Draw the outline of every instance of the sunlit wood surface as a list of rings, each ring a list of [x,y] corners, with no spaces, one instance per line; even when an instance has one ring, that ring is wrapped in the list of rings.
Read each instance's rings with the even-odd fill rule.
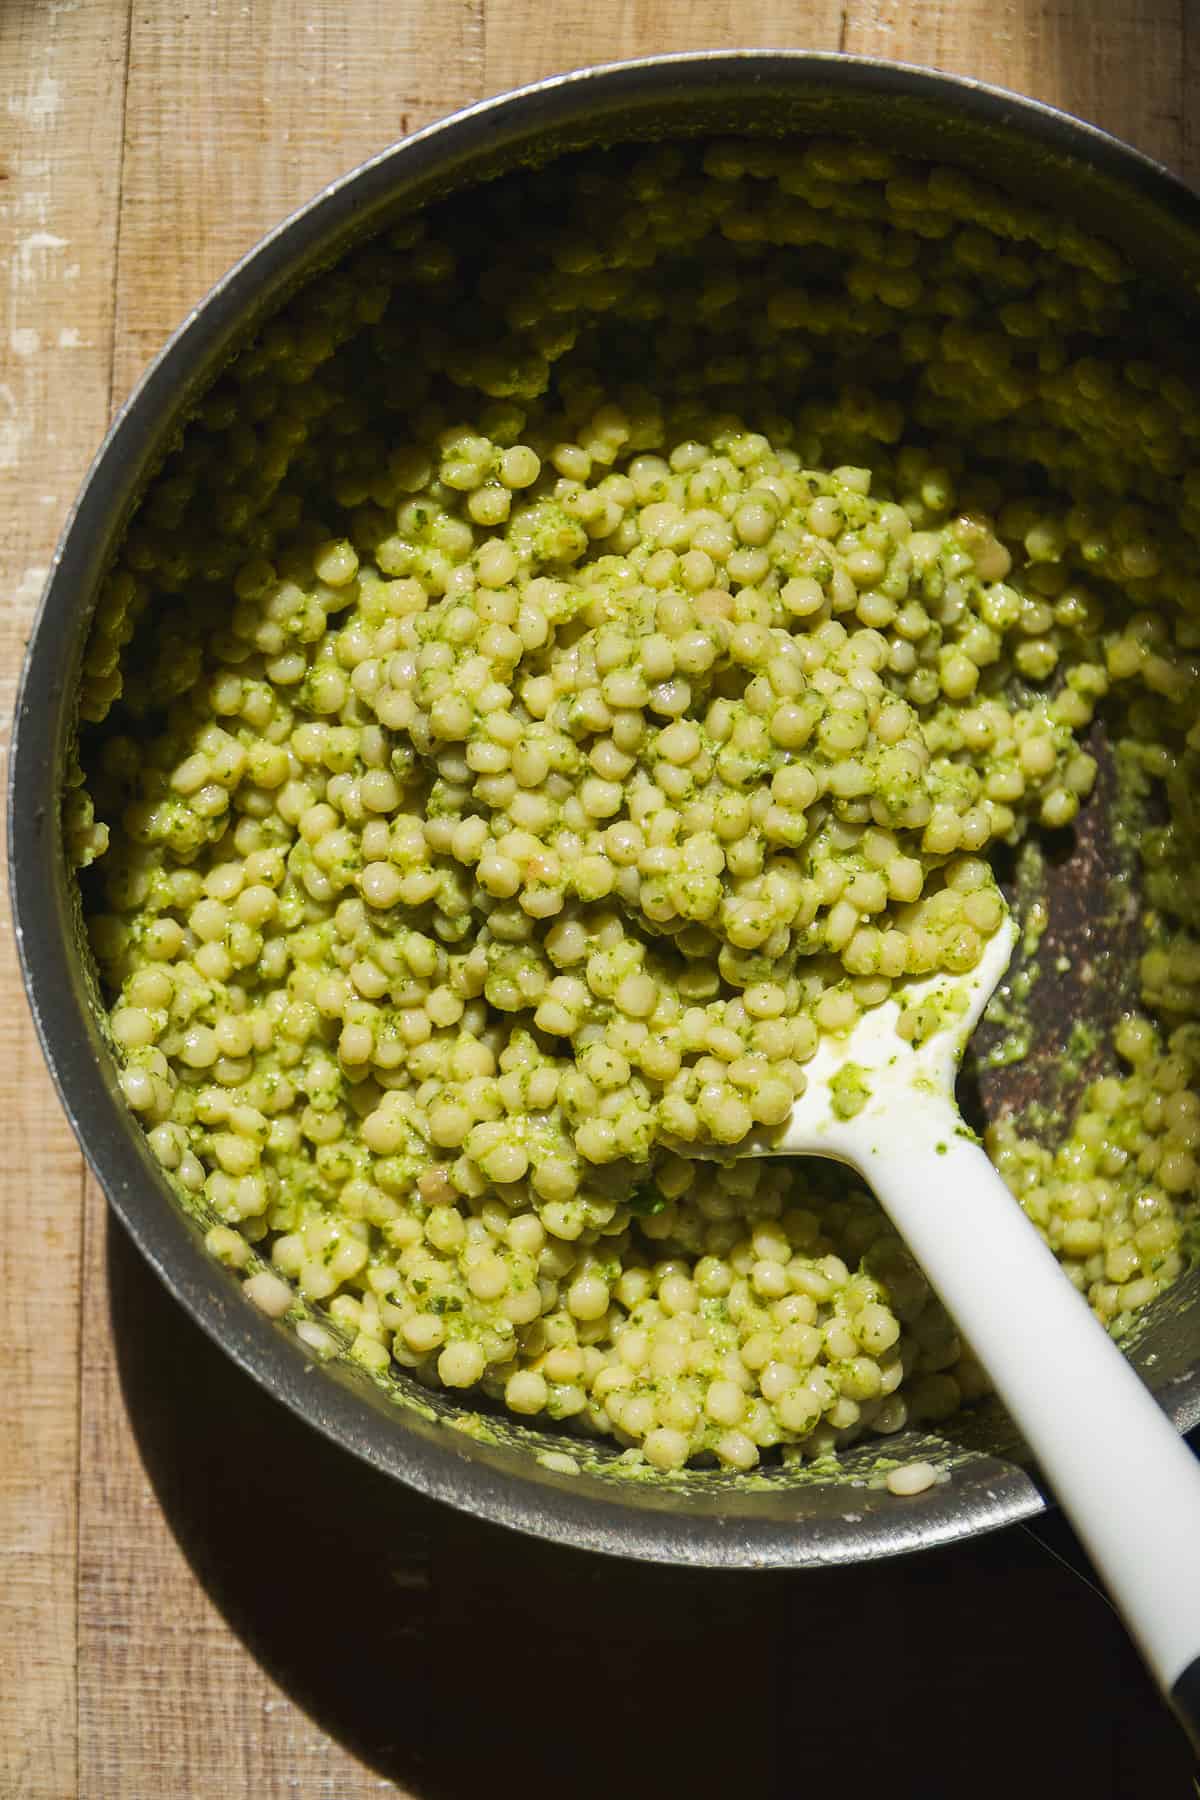
[[[6,929],[0,942],[0,1355],[0,1800],[358,1800],[381,1793],[465,1800],[720,1795],[1063,1800],[1185,1800],[1189,1761],[1104,1602],[1056,1555],[1079,1557],[1065,1529],[1021,1533],[886,1568],[801,1576],[710,1576],[616,1565],[474,1526],[376,1479],[314,1439],[224,1363],[158,1287],[107,1217],[43,1073]],[[111,413],[166,335],[236,255],[322,184],[397,137],[465,102],[565,67],[664,50],[742,45],[832,48],[961,71],[1069,107],[1189,174],[1200,173],[1200,5],[1182,0],[396,0],[0,0],[0,710],[5,734],[23,641],[66,508]]]

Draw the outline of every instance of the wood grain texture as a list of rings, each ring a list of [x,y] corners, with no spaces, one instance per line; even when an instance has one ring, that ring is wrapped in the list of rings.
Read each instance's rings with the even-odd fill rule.
[[[1200,0],[1183,0],[1183,36],[1181,60],[1181,87],[1183,98],[1183,109],[1179,171],[1194,186],[1200,186],[1200,104],[1196,98],[1200,93]]]
[[[329,181],[397,138],[479,96],[482,80],[483,33],[480,0],[440,0],[436,7],[378,0],[323,7],[297,0],[265,0],[252,6],[219,0],[184,8],[155,0],[134,8],[130,51],[117,282],[116,386],[122,394],[206,289],[267,230]]]
[[[21,2],[0,8],[0,289],[4,329],[0,344],[0,469],[4,521],[0,536],[0,722],[5,752],[21,652],[66,508],[106,423],[110,380],[115,239],[128,0],[98,0],[86,9]],[[75,1633],[82,1161],[46,1074],[23,1000],[6,902],[0,902],[0,1107],[5,1141],[0,1176],[0,1336],[7,1350],[0,1396],[0,1795],[57,1800],[76,1792]]]
[[[910,0],[853,0],[847,11],[843,48],[855,54],[922,63],[1028,94],[1093,122],[1176,167],[1182,155],[1185,100],[1183,45],[1185,10],[1196,11],[1194,0],[952,0],[946,4],[913,6]]]
[[[1047,1525],[1048,1550],[1022,1532],[903,1565],[795,1580],[629,1569],[472,1525],[356,1467],[262,1397],[171,1303],[88,1187],[81,1229],[80,1161],[40,1067],[6,928],[0,946],[0,1104],[8,1128],[0,1221],[0,1305],[9,1353],[0,1420],[0,1800],[360,1800],[379,1793],[444,1800],[511,1791],[576,1799],[752,1791],[763,1800],[843,1786],[847,1768],[886,1778],[894,1800],[1087,1793],[1095,1800],[1187,1800],[1187,1761],[1111,1612],[1072,1572],[1070,1534]],[[235,257],[320,185],[400,134],[479,95],[601,59],[734,44],[845,49],[965,72],[1064,105],[1200,177],[1200,0],[619,0],[609,7],[533,0],[190,0],[0,0],[0,254],[7,307],[0,347],[0,699],[7,714],[24,636],[59,522],[106,417],[174,326]],[[863,1706],[863,1656],[883,1629],[890,1669]],[[968,1619],[983,1619],[969,1656],[946,1656]],[[936,1753],[918,1748],[931,1702],[939,1719]]]
[[[492,93],[573,68],[642,55],[722,48],[785,48],[837,50],[847,13],[840,0],[808,0],[799,6],[792,0],[707,0],[619,0],[619,4],[597,5],[590,0],[566,0],[555,6],[530,5],[530,0],[485,0],[484,92]]]

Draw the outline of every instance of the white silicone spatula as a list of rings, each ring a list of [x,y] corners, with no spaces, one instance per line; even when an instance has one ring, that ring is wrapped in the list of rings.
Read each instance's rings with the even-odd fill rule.
[[[903,984],[895,998],[867,1012],[847,1037],[824,1039],[806,1070],[809,1085],[784,1126],[746,1139],[734,1155],[821,1155],[849,1164],[867,1180],[980,1359],[1105,1581],[1150,1667],[1200,1750],[1200,1465],[1055,1260],[959,1115],[953,1089],[962,1052],[1011,956],[1018,930],[1007,914],[975,969],[963,976],[940,974]],[[903,1008],[934,1027],[922,1041],[906,1042],[897,1029]]]

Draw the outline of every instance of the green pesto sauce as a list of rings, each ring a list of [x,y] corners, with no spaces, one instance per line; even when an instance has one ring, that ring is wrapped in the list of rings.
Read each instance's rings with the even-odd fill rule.
[[[620,1424],[626,1399],[638,1402],[652,1384],[594,1390],[590,1416],[581,1416],[580,1385],[540,1373],[544,1343],[519,1336],[489,1288],[500,1262],[505,1304],[534,1292],[537,1250],[508,1244],[503,1208],[544,1219],[563,1266],[545,1279],[547,1320],[597,1355],[586,1328],[576,1328],[566,1293],[576,1279],[614,1290],[628,1258],[660,1283],[677,1283],[679,1264],[694,1269],[728,1251],[723,1222],[733,1214],[771,1239],[770,1220],[783,1221],[780,1266],[815,1257],[809,1223],[842,1274],[828,1279],[848,1300],[873,1283],[886,1299],[889,1278],[870,1269],[851,1186],[831,1201],[818,1174],[740,1169],[747,1188],[679,1169],[672,1153],[647,1172],[659,1148],[659,1089],[677,1078],[635,1069],[646,1031],[656,1049],[661,1040],[680,1037],[697,1001],[715,1002],[713,1019],[688,1028],[680,1056],[699,1056],[710,1024],[728,1061],[739,1045],[772,1067],[785,1055],[767,1018],[753,1025],[741,1000],[720,999],[759,982],[776,983],[785,952],[801,971],[837,940],[829,914],[860,899],[818,901],[807,886],[827,861],[837,863],[848,893],[861,895],[860,922],[841,965],[855,980],[871,980],[883,965],[875,851],[892,867],[892,851],[879,843],[867,857],[866,817],[920,855],[925,875],[937,871],[942,852],[928,852],[920,834],[931,810],[959,817],[984,810],[979,784],[1012,777],[1015,738],[993,755],[981,749],[995,720],[968,715],[995,701],[1025,713],[1034,746],[1018,812],[974,817],[969,832],[980,845],[1012,841],[1023,821],[1058,829],[1074,818],[1096,769],[1075,735],[1091,718],[1091,702],[1108,690],[1104,661],[1110,650],[1129,674],[1144,650],[1150,710],[1132,721],[1140,742],[1126,757],[1125,779],[1141,796],[1168,774],[1162,737],[1189,743],[1195,703],[1183,706],[1197,679],[1191,659],[1156,653],[1155,625],[1179,586],[1170,561],[1158,577],[1153,522],[1065,511],[1065,500],[1015,505],[981,552],[994,565],[989,574],[969,546],[980,537],[969,513],[951,522],[959,506],[974,505],[936,461],[904,445],[905,413],[889,389],[855,395],[829,415],[823,393],[793,381],[813,360],[806,330],[785,357],[764,355],[762,380],[782,415],[783,461],[770,443],[775,427],[755,386],[748,394],[747,418],[762,420],[765,434],[733,425],[723,416],[747,369],[743,351],[764,349],[756,335],[762,311],[749,303],[760,288],[772,298],[769,322],[782,335],[815,321],[819,361],[846,316],[820,294],[775,292],[773,282],[791,278],[791,250],[742,285],[741,303],[729,307],[720,327],[721,353],[709,366],[694,363],[678,372],[689,440],[675,432],[677,394],[665,410],[652,395],[603,406],[604,384],[588,399],[593,348],[614,354],[614,369],[625,369],[629,319],[621,320],[626,260],[606,268],[604,245],[636,241],[640,255],[627,267],[667,318],[692,270],[718,251],[717,286],[728,276],[736,298],[737,268],[750,269],[739,233],[730,271],[722,272],[722,222],[733,192],[761,186],[762,206],[748,192],[737,203],[771,243],[777,220],[814,217],[821,287],[842,270],[856,303],[850,317],[868,326],[876,302],[862,297],[863,261],[875,267],[879,235],[871,207],[881,220],[894,213],[894,188],[876,176],[873,190],[826,176],[830,149],[773,170],[776,200],[760,174],[761,149],[713,148],[714,168],[675,188],[669,166],[647,187],[639,174],[630,199],[619,180],[605,202],[625,229],[606,229],[596,265],[608,281],[620,333],[589,338],[596,295],[589,279],[578,289],[568,276],[578,253],[567,240],[547,239],[542,274],[518,244],[511,294],[524,294],[516,315],[527,321],[478,348],[478,304],[502,295],[502,314],[512,295],[497,282],[491,243],[478,289],[472,263],[475,226],[461,234],[450,221],[451,245],[421,253],[423,274],[410,295],[407,263],[392,267],[365,313],[353,274],[321,301],[327,323],[282,341],[300,379],[254,383],[250,392],[265,425],[278,387],[302,387],[318,403],[300,431],[285,408],[280,445],[308,444],[295,470],[285,475],[273,456],[243,457],[248,430],[239,398],[228,393],[209,406],[180,483],[157,494],[163,532],[133,534],[129,566],[97,616],[104,621],[86,718],[97,724],[120,693],[110,661],[128,641],[143,612],[125,725],[142,732],[145,705],[165,715],[165,734],[151,753],[117,728],[90,742],[88,779],[98,781],[103,810],[124,821],[103,889],[113,912],[96,917],[98,950],[113,994],[128,984],[160,981],[159,952],[144,946],[165,922],[158,915],[174,911],[190,922],[172,963],[171,1010],[129,989],[125,1030],[146,1028],[156,1047],[129,1036],[125,1069],[169,1168],[186,1155],[210,1200],[184,1199],[188,1208],[241,1227],[261,1249],[278,1249],[280,1269],[326,1295],[325,1271],[333,1269],[345,1291],[311,1314],[334,1339],[328,1352],[356,1365],[397,1402],[491,1447],[534,1445],[546,1466],[683,1489],[712,1480],[709,1469],[664,1477],[639,1450],[553,1448],[555,1437],[421,1398],[420,1381],[434,1378],[438,1345],[479,1347],[488,1398],[498,1404],[512,1366],[545,1382],[544,1413],[551,1422],[604,1432],[611,1425],[624,1443],[649,1428]],[[948,432],[968,462],[978,453],[975,426],[1005,420],[1007,447],[992,432],[993,453],[1022,467],[1031,460],[1023,434],[1036,395],[1052,420],[1078,411],[1078,443],[1086,448],[1091,434],[1092,402],[1077,406],[1055,379],[1059,353],[1075,354],[1053,324],[1119,276],[1101,245],[1084,246],[1073,232],[1063,245],[1070,252],[1053,309],[1016,302],[1005,321],[1018,376],[1008,393],[994,366],[996,285],[1007,290],[1019,260],[1003,230],[993,251],[977,226],[978,196],[944,188],[932,217],[968,228],[957,242],[966,269],[984,251],[978,279],[953,282],[954,312],[945,327],[942,252],[922,253],[928,303],[894,270],[879,279],[879,300],[915,321],[915,339],[906,322],[889,366],[929,364],[936,378],[915,421],[922,443]],[[390,385],[356,417],[357,392],[343,393],[339,384],[412,342],[420,347],[430,311],[439,319],[436,369],[412,371],[418,384],[444,373],[455,391],[416,423],[418,449],[396,444]],[[994,1004],[998,1063],[1018,1061],[1033,1049],[1028,1003],[1047,919],[1040,893],[1046,866],[1036,844],[1019,856],[1018,913],[1025,921],[1022,961]],[[1145,924],[1151,942],[1171,928],[1154,923],[1153,908],[1190,921],[1188,909],[1171,902],[1192,893],[1187,862],[1190,749],[1180,752],[1177,794],[1170,797],[1179,832],[1156,828]],[[662,1375],[663,1396],[674,1381],[725,1379],[717,1361],[766,1330],[782,1336],[773,1317],[760,1320],[753,1295],[697,1309],[709,1330],[700,1371]],[[480,397],[529,401],[529,435],[548,446],[569,428],[564,468],[595,464],[595,471],[561,487],[553,470],[498,490],[505,449],[524,433],[526,405],[499,412]],[[494,1245],[482,1263],[477,1293],[465,1253],[444,1234],[445,1214],[420,1185],[448,1182],[442,1163],[461,1162],[453,1201],[465,1218],[492,1183],[498,1194],[486,1202]],[[1145,396],[1146,371],[1132,364],[1124,420],[1133,458],[1105,461],[1105,493],[1140,495],[1142,423],[1159,426],[1164,415]],[[646,815],[663,827],[645,852],[645,867],[598,849],[626,778],[619,773],[624,759]],[[546,1031],[561,1041],[558,1057],[511,1021],[535,1012],[548,985],[577,980],[559,971],[587,963],[592,994]],[[271,853],[287,875],[270,875],[274,924],[231,916],[230,864]],[[392,1371],[377,1369],[387,1351],[378,1316],[391,1334],[398,1298],[422,1324],[437,1323],[441,1335],[415,1380],[399,1371],[412,1365],[401,1353]],[[244,1078],[232,1049],[216,1076],[203,1051],[217,1024],[233,1026],[244,1008],[269,1027]],[[195,600],[206,629],[220,623],[210,590],[236,591],[234,633],[211,633],[212,656],[181,640],[172,622]],[[455,1066],[445,1033],[471,1010],[459,1048],[469,1051],[492,1008],[489,1030],[505,1043],[497,1070]],[[794,662],[796,694],[772,689],[781,644],[802,638],[833,686],[818,690]],[[218,541],[200,551],[188,547],[210,538],[211,493],[224,493],[226,469],[245,469],[230,499],[255,523],[252,537],[219,521]],[[1063,1171],[1039,1165],[1037,1144],[1009,1148],[1015,1191],[1064,1187]],[[853,1119],[871,1097],[865,1069],[848,1064],[831,1084],[833,1113]],[[682,547],[680,520],[647,509],[707,512],[712,551],[682,556],[667,547],[667,537]],[[609,1005],[644,960],[662,989],[647,1026],[639,1003]],[[315,547],[290,533],[313,502],[351,535]],[[1116,1148],[1133,1159],[1159,1096],[1139,1092],[1123,1107],[1129,1142]],[[816,966],[785,999],[791,1017],[815,1007],[838,962]],[[905,1019],[918,1045],[954,1018],[947,1001],[926,1002]],[[81,797],[72,835],[80,862],[103,853],[89,798]],[[581,934],[578,957],[560,944],[551,954],[547,921],[559,906]],[[523,609],[489,561],[500,541],[488,536],[503,523]],[[811,1479],[857,1479],[863,1463],[820,1456],[809,1464]],[[521,842],[489,854],[486,882],[470,874],[481,820],[489,821],[489,843]],[[365,321],[393,304],[385,297],[393,282],[395,307],[377,344],[372,336],[340,357]],[[722,414],[705,425],[695,412],[693,375],[721,396]],[[1060,460],[1053,430],[1045,465],[1051,491],[1072,483],[1073,459]],[[723,1478],[757,1488],[802,1478],[789,1460],[776,1472]],[[693,713],[695,745],[662,752],[673,727],[662,724]],[[709,1122],[685,1109],[662,1143],[698,1137]],[[496,772],[546,746],[546,770],[520,778]],[[351,495],[361,485],[353,458],[378,484],[378,516]],[[752,1119],[740,1093],[721,1095],[721,1125]],[[648,1334],[663,1338],[657,1347],[671,1363],[674,1300]],[[773,1450],[782,1440],[756,1400],[755,1442]],[[568,819],[557,783],[596,790]],[[1065,1066],[1080,1067],[1098,1041],[1072,1033]],[[206,732],[201,785],[190,754],[198,707]],[[608,1330],[624,1324],[619,1307],[642,1329],[637,1300],[616,1295]],[[712,1459],[715,1431],[702,1421],[686,1450]],[[811,762],[821,779],[817,798],[787,788]],[[1141,859],[1145,836],[1116,808],[1132,859]],[[390,800],[377,798],[385,753],[402,792]],[[649,481],[640,451],[681,454]],[[236,792],[247,757],[252,804],[236,822]],[[643,208],[642,193],[677,194],[678,207],[652,201],[644,216],[627,217],[627,205]],[[452,1117],[444,1130],[429,1119],[433,1083]],[[273,802],[267,776],[289,770],[289,797]],[[781,783],[761,830],[750,804]],[[637,645],[655,642],[639,699]],[[361,1224],[364,1261],[339,1273]],[[1163,649],[1189,652],[1197,647],[1189,624]],[[641,245],[666,259],[652,282],[640,258]],[[870,746],[885,684],[890,725]],[[542,673],[538,649],[570,620]],[[451,425],[461,408],[478,419],[482,436]],[[551,364],[581,337],[579,356],[551,377]],[[812,1453],[802,1424],[782,1453]],[[247,665],[270,677],[256,699],[244,674]],[[638,726],[632,750],[601,735]],[[243,882],[253,919],[262,869]],[[822,504],[819,541],[808,531],[810,501]],[[564,1086],[530,1097],[548,1068]],[[413,931],[397,923],[402,902],[426,929]],[[699,447],[701,465],[688,475],[692,437],[712,437]],[[613,919],[581,913],[615,896]],[[709,862],[720,861],[732,879],[725,897]],[[319,403],[328,398],[337,427],[319,426]],[[674,838],[700,839],[694,866]],[[1128,883],[1113,905],[1137,904],[1140,890]],[[637,943],[629,936],[629,908],[642,906]],[[1050,340],[1022,351],[1019,339],[1029,330]],[[284,1315],[292,1325],[311,1316],[301,1301]],[[602,1111],[616,1092],[625,1093],[625,1112]],[[603,1362],[616,1366],[616,1345],[601,1338]],[[454,1123],[465,1106],[474,1147]],[[1069,584],[1082,567],[1089,580],[1081,597]],[[724,720],[721,731],[708,729],[708,702]],[[1162,1265],[1161,1245],[1144,1262],[1153,1275]],[[477,1385],[470,1377],[445,1377],[457,1390]],[[622,645],[610,628],[623,622],[632,635]],[[1168,969],[1171,983],[1186,988],[1192,977]],[[359,1336],[334,1320],[361,1317]],[[1046,687],[1065,658],[1064,686]],[[739,318],[753,323],[750,339],[737,338]],[[574,1314],[597,1316],[590,1294]],[[561,218],[569,225],[577,209],[575,193]],[[317,361],[334,360],[309,388]],[[276,561],[243,560],[264,547]],[[504,1141],[487,1141],[503,1115]],[[1188,945],[1180,946],[1179,968],[1190,967]],[[820,465],[800,475],[792,465],[808,461]],[[368,1033],[369,1057],[354,1035]],[[1090,268],[1086,286],[1071,270]],[[692,826],[699,792],[702,825]],[[1038,789],[1053,803],[1038,811]]]
[[[976,1053],[979,1068],[986,1070],[1010,1067],[1025,1060],[1034,1045],[1034,1031],[1027,1006],[1040,972],[1037,955],[1049,922],[1049,913],[1041,892],[1045,879],[1046,864],[1043,849],[1037,841],[1029,838],[1022,844],[1017,859],[1012,907],[1023,928],[1013,964],[992,995],[984,1014],[985,1024],[1002,1034]]]
[[[847,1120],[858,1115],[870,1099],[871,1090],[867,1077],[867,1071],[859,1064],[847,1062],[829,1082],[832,1111],[838,1119]]]

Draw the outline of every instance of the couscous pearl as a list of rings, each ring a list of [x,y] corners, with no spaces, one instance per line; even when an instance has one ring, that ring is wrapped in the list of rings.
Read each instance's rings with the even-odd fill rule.
[[[1185,375],[1111,353],[1108,318],[1141,316],[1136,279],[1102,245],[946,171],[882,167],[855,146],[766,143],[617,148],[583,169],[515,173],[496,195],[508,228],[480,239],[463,196],[359,250],[294,298],[199,403],[102,586],[80,691],[82,781],[63,795],[66,839],[88,878],[89,925],[125,1096],[169,1178],[206,1210],[211,1253],[249,1276],[247,1295],[282,1315],[297,1287],[331,1326],[304,1321],[308,1349],[502,1399],[515,1415],[616,1432],[627,1456],[668,1472],[699,1456],[736,1472],[778,1452],[824,1455],[858,1435],[941,1418],[987,1391],[984,1378],[881,1216],[845,1172],[736,1158],[748,1133],[784,1122],[825,1034],[840,1038],[914,975],[973,968],[1004,910],[989,864],[998,850],[1071,829],[1099,779],[1089,737],[1098,709],[1152,804],[1129,834],[1155,902],[1108,1068],[1048,1145],[998,1119],[987,1136],[996,1165],[1097,1315],[1119,1330],[1178,1275],[1199,1186],[1197,877],[1176,820],[1199,746],[1196,401]],[[788,233],[818,222],[820,291],[799,287]],[[853,390],[830,375],[847,353],[862,367]],[[900,1028],[914,1038],[938,1022],[909,1010]]]

